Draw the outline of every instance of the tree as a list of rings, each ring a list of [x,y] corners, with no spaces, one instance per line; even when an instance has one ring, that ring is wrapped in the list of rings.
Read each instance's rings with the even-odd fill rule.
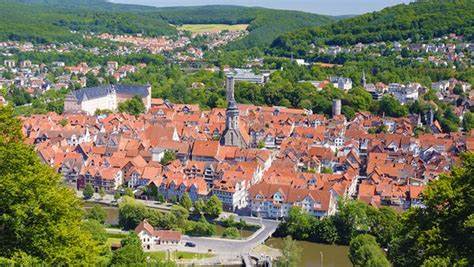
[[[114,195],[114,200],[117,202],[121,197],[121,196],[120,192],[115,192]]]
[[[212,218],[216,218],[221,214],[223,210],[222,203],[216,195],[212,195],[207,202],[205,207],[205,211],[208,216]]]
[[[414,208],[404,213],[401,220],[402,224],[390,244],[389,257],[395,266],[420,266],[424,264],[429,267],[434,262],[442,261],[451,266],[469,266],[474,264],[474,255],[472,251],[474,244],[474,237],[473,233],[474,225],[473,205],[474,201],[474,153],[466,153],[461,155],[462,165],[453,169],[449,174],[440,175],[439,179],[431,182],[423,192],[423,203],[426,208]]]
[[[126,230],[133,229],[144,219],[146,218],[147,213],[147,209],[143,203],[138,202],[134,199],[128,196],[124,196],[123,201],[119,205],[119,225]]]
[[[101,224],[105,223],[106,217],[107,219],[107,214],[105,210],[99,205],[93,205],[92,208],[89,209],[86,214],[86,218],[100,222]]]
[[[473,129],[474,129],[474,114],[471,112],[466,112],[463,117],[462,125],[465,131],[469,131]]]
[[[137,116],[138,115],[143,113],[147,110],[142,100],[139,96],[134,96],[134,97],[119,104],[118,109],[121,112],[126,113]]]
[[[198,215],[200,215],[205,212],[206,203],[201,199],[199,199],[195,201],[194,204],[193,214]]]
[[[135,196],[133,190],[131,188],[127,187],[125,190],[124,195],[129,197],[134,198]]]
[[[403,117],[408,115],[408,108],[405,106],[401,105],[399,101],[392,96],[384,96],[380,102],[380,105],[379,114],[383,115],[384,114],[388,116],[395,117]]]
[[[176,220],[176,226],[180,229],[184,229],[186,228],[186,224],[188,220],[189,215],[189,211],[183,207],[178,205],[173,205],[170,212],[175,216]]]
[[[369,229],[368,219],[366,211],[367,204],[357,201],[340,200],[339,205],[339,211],[333,218],[334,224],[338,231],[339,237],[339,241],[343,244],[349,244],[352,238],[356,236],[361,233],[366,233]]]
[[[92,198],[94,194],[94,190],[91,184],[90,183],[86,184],[86,185],[83,191],[84,200],[85,199],[90,199]]]
[[[185,208],[185,209],[189,211],[192,207],[193,205],[192,201],[187,192],[185,192],[180,201],[180,205]]]
[[[240,233],[238,229],[235,227],[229,227],[224,230],[222,235],[224,238],[235,239],[239,238],[240,237]]]
[[[121,241],[121,248],[114,252],[111,263],[114,265],[135,265],[145,263],[146,258],[139,237],[132,231],[126,238]]]
[[[299,266],[301,259],[302,250],[297,244],[291,237],[292,236],[287,236],[284,240],[282,251],[282,255],[280,259],[278,260],[277,265],[278,266],[283,266],[288,267]]]
[[[368,266],[373,267],[389,267],[390,265],[383,252],[378,245],[376,241],[375,237],[367,234],[358,235],[358,236],[351,240],[350,244],[349,253],[349,257],[353,265],[356,267]]]
[[[52,168],[43,164],[33,149],[29,146],[22,143],[21,127],[19,121],[12,116],[13,109],[0,107],[0,230],[0,257],[13,259],[19,255],[23,255],[23,259],[38,260],[48,265],[97,265],[100,261],[98,243],[92,239],[91,233],[81,231],[83,214],[81,203],[73,191],[62,184],[62,179]]]
[[[165,151],[164,155],[160,162],[163,165],[168,165],[168,164],[176,159],[176,153],[173,151],[168,150],[166,151]]]
[[[103,199],[105,197],[106,193],[104,188],[102,186],[99,190],[99,194],[101,199]]]

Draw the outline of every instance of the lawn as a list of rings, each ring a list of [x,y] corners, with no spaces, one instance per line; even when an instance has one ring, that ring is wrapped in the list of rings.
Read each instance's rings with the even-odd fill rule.
[[[185,24],[179,27],[178,26],[178,30],[182,30],[189,31],[193,33],[215,32],[218,32],[226,30],[233,31],[237,31],[246,30],[248,26],[248,24],[238,24],[234,25],[222,24]]]
[[[171,260],[176,260],[176,259],[180,260],[193,259],[200,259],[213,257],[215,255],[208,253],[204,253],[206,254],[200,253],[196,253],[180,251],[172,251],[171,254]],[[147,252],[146,254],[152,258],[160,261],[167,260],[167,251],[157,251],[155,252]]]

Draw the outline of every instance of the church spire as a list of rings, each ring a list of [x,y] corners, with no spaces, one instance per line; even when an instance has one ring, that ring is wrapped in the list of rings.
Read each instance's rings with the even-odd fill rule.
[[[365,70],[363,70],[361,82],[362,82],[362,85],[365,89],[366,85],[366,79]]]
[[[248,145],[244,139],[240,130],[239,123],[240,118],[239,115],[239,110],[236,103],[234,95],[234,77],[229,74],[226,78],[226,94],[228,105],[226,112],[226,127],[220,141],[222,145],[231,146],[245,147]]]

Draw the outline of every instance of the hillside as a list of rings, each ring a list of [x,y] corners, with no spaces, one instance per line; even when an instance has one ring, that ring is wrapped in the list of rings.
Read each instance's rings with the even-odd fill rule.
[[[233,43],[228,47],[231,49],[243,49],[253,47],[262,47],[270,45],[273,40],[282,33],[305,27],[322,25],[336,21],[332,17],[302,12],[296,11],[278,10],[262,8],[231,6],[223,6],[215,5],[213,6],[183,7],[160,8],[158,14],[165,20],[173,24],[179,25],[184,24],[208,24],[212,23],[227,24],[249,24],[249,35],[238,41]]]
[[[320,25],[332,22],[335,18],[302,12],[233,6],[210,6],[158,8],[134,5],[116,4],[100,0],[4,0],[0,0],[0,40],[26,40],[38,42],[69,41],[76,41],[80,36],[69,31],[124,33],[128,34],[141,33],[151,36],[176,34],[176,28],[168,24],[180,25],[185,24],[213,24],[217,23],[226,24],[249,24],[250,35],[230,45],[231,49],[244,49],[254,47],[267,47],[277,37],[282,34],[299,28]]]
[[[299,56],[304,56],[311,44],[340,45],[349,45],[359,43],[369,43],[373,42],[403,40],[409,38],[416,40],[422,38],[427,39],[450,33],[461,34],[472,40],[474,32],[474,1],[470,0],[421,0],[407,5],[403,4],[383,9],[378,12],[374,12],[351,18],[342,20],[329,25],[302,29],[280,36],[271,44],[271,52],[275,54],[288,55],[292,52]]]
[[[71,31],[96,32],[125,33],[142,33],[153,36],[176,33],[176,29],[160,18],[155,16],[141,16],[138,8],[125,12],[120,8],[112,8],[116,6],[112,4],[110,8],[106,7],[110,4],[99,1],[87,1],[95,4],[87,5],[85,1],[78,1],[77,5],[70,1],[62,1],[61,3],[53,1],[18,1],[0,0],[0,40],[23,40],[42,43],[72,41],[80,42],[82,39],[81,35],[71,33]]]

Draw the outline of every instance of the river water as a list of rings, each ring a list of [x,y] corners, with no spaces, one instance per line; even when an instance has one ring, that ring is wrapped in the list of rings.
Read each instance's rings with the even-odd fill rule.
[[[302,257],[301,262],[299,266],[304,267],[351,267],[352,265],[348,257],[349,248],[346,246],[341,246],[321,244],[304,241],[296,241],[299,247],[302,248]],[[265,244],[271,247],[281,249],[283,246],[283,238],[270,238]],[[322,266],[321,263],[321,253],[322,255]]]

